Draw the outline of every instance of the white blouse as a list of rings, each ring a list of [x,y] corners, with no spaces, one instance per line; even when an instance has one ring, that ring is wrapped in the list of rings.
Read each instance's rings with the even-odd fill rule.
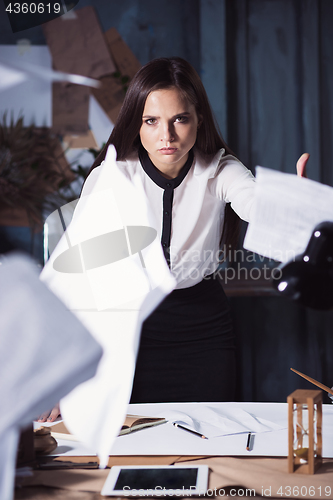
[[[255,179],[252,174],[241,162],[231,155],[225,155],[225,150],[221,149],[215,156],[203,157],[194,148],[194,160],[185,165],[176,179],[166,179],[153,165],[146,154],[141,163],[137,156],[124,161],[116,161],[120,169],[130,180],[136,173],[139,173],[145,192],[159,224],[156,228],[172,273],[177,281],[177,289],[194,286],[206,276],[213,273],[219,265],[219,246],[224,218],[225,204],[230,202],[233,209],[243,220],[249,221],[253,204]],[[91,173],[97,176],[99,166]]]

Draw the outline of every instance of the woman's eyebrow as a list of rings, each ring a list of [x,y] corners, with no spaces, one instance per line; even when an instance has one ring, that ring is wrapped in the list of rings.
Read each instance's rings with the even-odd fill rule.
[[[177,118],[175,117],[186,115],[190,115],[190,112],[186,111],[178,113],[177,114],[172,117],[173,118]]]
[[[171,119],[173,119],[179,116],[190,115],[190,112],[185,111],[176,114],[171,117]],[[159,116],[153,115],[143,115],[142,119],[153,119],[160,118]]]

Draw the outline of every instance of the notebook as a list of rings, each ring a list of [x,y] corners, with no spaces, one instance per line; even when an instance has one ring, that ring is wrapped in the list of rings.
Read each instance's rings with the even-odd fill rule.
[[[119,433],[119,436],[127,434],[136,431],[146,428],[162,424],[168,421],[164,418],[160,418],[146,417],[135,415],[127,415],[124,423]]]

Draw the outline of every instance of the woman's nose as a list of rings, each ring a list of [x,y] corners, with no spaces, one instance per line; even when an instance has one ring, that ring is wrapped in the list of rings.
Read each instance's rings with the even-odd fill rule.
[[[167,123],[163,125],[161,137],[161,141],[170,142],[174,141],[174,133],[172,125],[168,123]]]

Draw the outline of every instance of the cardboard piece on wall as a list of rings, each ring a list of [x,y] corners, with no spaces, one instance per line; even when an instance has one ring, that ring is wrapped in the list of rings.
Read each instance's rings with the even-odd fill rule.
[[[91,5],[75,11],[75,16],[58,18],[43,25],[43,30],[53,58],[53,67],[58,70],[95,78],[115,72],[116,69],[111,57],[94,9]],[[88,133],[89,96],[90,92],[88,88],[61,84],[53,85],[53,129],[57,132],[62,134],[75,133],[73,134]]]
[[[141,66],[140,63],[127,45],[123,40],[118,32],[115,28],[111,28],[104,34],[107,45],[111,55],[117,66],[117,69],[122,76],[128,76],[131,80]],[[111,75],[105,75],[99,79],[102,84],[101,88],[97,89],[92,89],[92,93],[113,123],[116,121],[124,98],[125,92],[123,87],[119,80]]]
[[[98,145],[95,138],[94,134],[92,130],[88,130],[88,132],[84,134],[76,135],[72,134],[72,135],[69,134],[63,137],[63,142],[66,148],[75,149],[82,149],[89,148],[98,149]]]
[[[93,6],[88,6],[76,11],[76,19],[59,17],[43,25],[43,31],[52,55],[54,69],[61,71],[77,74],[94,78],[98,78],[103,75],[113,73],[116,69],[109,52]]]
[[[52,105],[53,117],[53,129],[56,133],[65,134],[74,134],[87,133],[89,129],[88,123],[89,101],[90,92],[89,88],[66,83],[54,83],[53,86]]]
[[[136,73],[140,68],[142,66],[131,50],[121,37],[117,30],[113,26],[104,34],[108,48],[115,63],[120,73],[125,76],[126,74],[131,80]]]
[[[121,84],[120,84],[116,78],[111,75],[103,77],[99,79],[102,84],[99,89],[92,89],[92,93],[99,103],[112,122],[115,123],[119,113],[125,94]]]
[[[103,32],[101,28],[95,11],[93,7],[88,6],[76,11],[79,18],[80,25],[85,37],[87,51],[88,51],[91,63],[91,76],[97,78],[104,75],[112,73],[116,71],[116,67],[109,52]]]

